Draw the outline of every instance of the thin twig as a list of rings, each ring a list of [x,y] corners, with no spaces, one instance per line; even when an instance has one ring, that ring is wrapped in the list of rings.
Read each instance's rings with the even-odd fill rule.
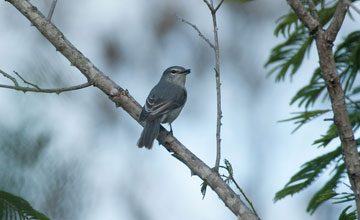
[[[208,7],[211,12],[212,14],[214,10],[214,9],[210,3],[206,0],[203,0]]]
[[[360,14],[360,9],[355,6],[352,2],[348,0],[344,0],[344,2],[352,8],[359,14]]]
[[[231,179],[233,183],[234,183],[236,187],[241,193],[250,206],[255,215],[260,219],[260,218],[257,213],[252,203],[241,188],[237,183],[233,177],[232,175],[231,178]]]
[[[41,90],[40,87],[35,84],[29,82],[23,78],[20,74],[15,71],[13,71],[24,83],[34,87],[35,88],[39,90]]]
[[[53,0],[52,4],[51,5],[50,10],[47,17],[47,20],[50,22],[54,12],[56,6],[57,0]]]
[[[360,105],[356,102],[352,100],[349,96],[345,95],[345,97],[348,101],[354,105],[356,105],[354,106],[358,109],[360,109]]]
[[[207,43],[208,43],[211,48],[215,50],[215,46],[211,43],[209,39],[205,37],[197,27],[198,26],[196,26],[183,18],[177,15],[176,16],[180,21],[185,23],[192,27],[195,31],[197,31],[200,37]]]
[[[339,31],[342,25],[345,18],[345,16],[349,6],[348,5],[344,0],[339,0],[333,16],[333,18],[327,30],[326,31],[326,40],[329,42],[334,42]]]
[[[221,0],[217,6],[214,10],[215,14],[217,11],[220,7],[224,1],[225,0]]]
[[[14,84],[12,87],[12,85],[8,85],[0,84],[0,88],[4,88],[11,89],[19,91],[28,92],[47,93],[54,93],[59,94],[63,92],[77,90],[88,87],[91,85],[89,82],[78,85],[68,87],[51,89],[42,89],[38,86],[24,79],[20,74],[15,71],[13,71],[24,83],[31,86],[31,87],[20,86],[16,79],[9,74],[1,70],[0,69],[0,73],[5,77],[10,79]]]
[[[319,21],[319,18],[318,11],[317,11],[315,6],[312,0],[308,0],[308,3],[312,12],[314,18],[318,21]]]
[[[45,93],[54,93],[59,94],[63,92],[72,91],[82,89],[90,86],[92,85],[88,82],[82,84],[69,87],[60,88],[50,89],[41,89],[29,87],[17,86],[6,85],[0,84],[0,88],[4,88],[11,89],[24,92],[28,92]]]
[[[16,79],[10,75],[5,72],[1,70],[0,69],[0,73],[5,77],[9,79],[13,82],[15,86],[19,86],[19,85]]]
[[[218,30],[216,17],[216,13],[212,12],[213,30],[214,34],[215,48],[215,63],[216,61],[215,70],[216,85],[217,97],[217,116],[216,137],[216,158],[215,165],[214,169],[218,172],[220,163],[221,155],[221,124],[222,113],[221,106],[221,92],[220,71],[220,53],[219,49]]]

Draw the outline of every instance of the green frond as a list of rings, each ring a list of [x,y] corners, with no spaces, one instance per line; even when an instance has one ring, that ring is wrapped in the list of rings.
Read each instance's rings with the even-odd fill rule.
[[[321,71],[318,67],[314,72],[312,77],[309,83],[298,91],[292,99],[290,103],[290,105],[294,104],[295,102],[299,102],[298,106],[300,107],[304,105],[305,109],[306,109],[313,105],[321,95],[322,93],[326,91],[326,86],[324,81],[321,75]]]
[[[293,76],[299,68],[303,61],[306,52],[310,50],[313,40],[311,37],[310,38],[304,28],[290,35],[286,41],[272,49],[270,56],[268,60],[265,65],[265,67],[271,64],[277,64],[268,74],[268,76],[276,72],[276,81],[284,80],[287,73],[290,73],[290,76]]]
[[[324,110],[315,110],[311,111],[295,112],[291,114],[296,114],[297,116],[279,121],[280,122],[296,121],[294,123],[299,125],[291,132],[293,133],[297,130],[302,126],[308,122],[330,111],[331,110],[328,109]]]
[[[319,20],[321,25],[324,26],[329,23],[329,22],[333,17],[335,10],[338,4],[335,0],[335,4],[334,4],[331,6],[320,10],[318,14],[319,14]]]
[[[355,199],[355,197],[353,193],[348,193],[344,192],[344,193],[337,194],[336,198],[335,196],[334,199],[335,200],[337,201],[332,203],[336,204],[348,202],[354,201]]]
[[[291,177],[290,181],[286,184],[284,188],[276,193],[274,200],[275,201],[279,200],[289,195],[292,195],[299,192],[304,189],[312,183],[315,179],[315,178],[319,176],[330,163],[339,157],[342,153],[341,147],[338,148],[330,152],[316,158],[302,165],[302,169],[297,173]]]
[[[314,194],[314,195],[310,201],[306,210],[312,214],[316,211],[316,210],[321,204],[337,195],[337,194],[334,190],[337,186],[343,176],[345,172],[346,167],[344,163],[339,166],[335,167],[335,172],[332,176],[320,190]]]
[[[344,91],[346,94],[352,89],[360,68],[360,31],[354,31],[347,36],[343,41],[343,42],[338,45],[336,50],[334,54],[335,61],[337,65],[337,68],[339,72],[339,76],[341,81],[344,86]]]
[[[360,86],[355,87],[352,91],[352,95],[354,95],[360,93]]]
[[[14,195],[10,193],[4,191],[0,191],[0,219],[5,220],[14,220],[18,219],[23,220],[50,220],[48,217],[32,208],[30,204],[27,201],[20,197]]]
[[[351,208],[351,204],[350,206],[347,206],[341,213],[339,217],[339,220],[356,220],[357,218],[356,214],[356,210],[354,210],[349,213],[347,213],[348,209]]]
[[[334,138],[338,137],[338,132],[337,128],[334,123],[332,124],[331,124],[325,135],[321,135],[321,138],[318,139],[313,142],[313,145],[318,145],[324,147],[326,147]]]
[[[282,16],[275,22],[279,24],[277,26],[275,29],[274,34],[277,38],[279,34],[280,33],[285,37],[290,35],[291,31],[291,30],[295,30],[299,28],[302,25],[297,16],[294,12],[291,11],[289,14]]]

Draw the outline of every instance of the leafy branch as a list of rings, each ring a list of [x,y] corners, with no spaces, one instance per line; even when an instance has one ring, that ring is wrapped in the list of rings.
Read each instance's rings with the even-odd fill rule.
[[[51,220],[43,214],[34,209],[33,208],[27,201],[20,197],[14,195],[10,193],[4,191],[0,191],[0,219],[13,220],[18,220],[16,219],[23,220]]]

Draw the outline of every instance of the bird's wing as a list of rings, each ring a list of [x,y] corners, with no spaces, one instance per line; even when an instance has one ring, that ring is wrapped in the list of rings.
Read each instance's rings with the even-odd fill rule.
[[[186,98],[187,94],[185,89],[178,86],[163,84],[160,88],[158,85],[153,88],[146,100],[146,102],[143,108],[140,116],[140,120],[144,121],[145,120],[159,117],[171,111],[184,105]]]

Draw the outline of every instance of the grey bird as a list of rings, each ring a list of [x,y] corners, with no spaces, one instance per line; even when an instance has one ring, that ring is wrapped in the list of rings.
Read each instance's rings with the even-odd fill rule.
[[[139,119],[141,121],[145,121],[145,125],[137,144],[139,148],[145,147],[151,150],[154,140],[158,136],[160,128],[160,123],[170,123],[170,131],[172,135],[171,123],[178,117],[186,101],[187,95],[185,84],[186,75],[190,73],[191,70],[180,66],[173,66],[166,69],[157,85],[152,89],[146,100],[146,102],[142,109]]]

